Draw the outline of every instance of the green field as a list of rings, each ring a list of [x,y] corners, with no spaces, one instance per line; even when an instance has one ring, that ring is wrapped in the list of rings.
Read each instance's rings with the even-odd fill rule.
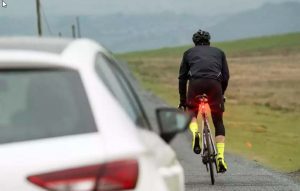
[[[227,138],[226,147],[227,151],[238,154],[277,170],[285,172],[290,172],[300,170],[300,101],[299,97],[300,93],[300,33],[289,34],[274,36],[256,38],[227,42],[213,43],[213,45],[223,49],[227,55],[231,76],[227,93],[228,100],[224,117]],[[142,52],[136,52],[119,55],[118,57],[128,62],[131,69],[137,78],[145,88],[153,92],[171,105],[176,107],[178,103],[177,76],[182,54],[189,46],[184,47],[166,48]]]

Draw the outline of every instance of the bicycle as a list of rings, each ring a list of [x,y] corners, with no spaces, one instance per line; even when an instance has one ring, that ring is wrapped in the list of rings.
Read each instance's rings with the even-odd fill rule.
[[[208,102],[208,99],[206,94],[201,94],[203,95],[196,96],[197,103],[199,104],[199,109],[202,119],[202,139],[201,143],[202,147],[201,155],[203,164],[206,165],[206,169],[210,172],[211,182],[213,186],[215,182],[215,181],[213,165],[214,163],[217,173],[217,166],[216,161],[217,151],[212,137],[211,132],[209,125],[207,112],[205,106]]]

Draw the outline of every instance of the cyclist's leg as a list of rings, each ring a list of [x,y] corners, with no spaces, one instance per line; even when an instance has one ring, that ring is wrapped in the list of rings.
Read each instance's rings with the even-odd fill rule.
[[[223,97],[221,87],[221,85],[213,82],[211,84],[212,88],[208,96],[209,98],[209,104],[211,109],[211,113],[212,119],[215,129],[215,138],[217,150],[218,151],[217,156],[217,163],[218,171],[221,172],[225,172],[227,169],[227,165],[224,160],[225,139],[225,128],[223,122],[223,116],[224,108]]]
[[[194,107],[189,107],[188,105],[187,110],[188,112],[192,114],[193,117],[191,122],[190,123],[189,128],[192,133],[200,131],[198,129],[197,114],[198,116],[198,109]]]
[[[224,159],[225,141],[225,128],[223,122],[222,113],[214,112],[211,113],[213,122],[215,127],[215,135],[217,151],[217,164],[218,172],[225,172],[227,169],[227,165]]]
[[[192,134],[192,148],[195,154],[200,154],[201,150],[200,143],[200,136],[198,124],[197,119],[198,111],[199,110],[193,107],[188,107],[188,111],[193,114],[193,118],[190,124],[189,123],[189,128]]]
[[[215,133],[216,143],[224,143],[225,141],[225,128],[223,122],[223,113],[219,112],[211,112],[212,120],[215,127]]]
[[[225,130],[223,122],[223,118],[224,106],[222,93],[221,84],[217,81],[209,81],[211,88],[208,95],[209,107],[210,105],[212,119],[215,129],[215,135],[216,143],[224,143],[225,141]]]
[[[187,107],[188,112],[190,112],[193,116],[193,118],[189,126],[189,128],[192,134],[192,147],[193,151],[197,154],[200,154],[201,150],[200,143],[200,137],[198,124],[197,120],[198,112],[198,106],[196,102],[195,101],[195,97],[197,94],[197,89],[198,91],[197,85],[198,87],[197,83],[190,82],[189,85],[187,97],[188,98]]]

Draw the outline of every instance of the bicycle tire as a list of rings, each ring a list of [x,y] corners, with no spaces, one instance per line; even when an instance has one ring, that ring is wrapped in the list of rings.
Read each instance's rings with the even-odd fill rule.
[[[212,147],[210,140],[210,134],[209,136],[207,129],[208,131],[208,128],[206,124],[205,125],[205,131],[204,129],[205,136],[208,155],[209,156],[208,159],[209,168],[211,180],[212,185],[214,185],[215,181],[213,166],[214,161],[213,160],[213,156],[212,158],[213,154]]]

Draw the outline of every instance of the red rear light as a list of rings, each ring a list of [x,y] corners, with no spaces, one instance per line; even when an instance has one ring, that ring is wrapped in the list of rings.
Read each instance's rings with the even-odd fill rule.
[[[122,160],[98,165],[94,165],[76,168],[68,169],[60,171],[53,172],[34,175],[28,177],[27,179],[32,183],[39,186],[49,190],[58,191],[109,191],[113,191],[129,189],[134,189],[136,185],[138,176],[138,164],[136,160]]]

